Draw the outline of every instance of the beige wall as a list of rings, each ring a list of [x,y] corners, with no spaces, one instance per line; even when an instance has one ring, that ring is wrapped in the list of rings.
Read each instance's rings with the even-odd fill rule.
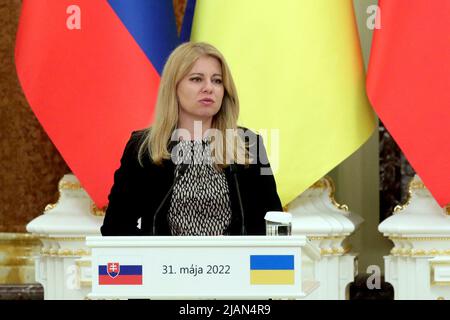
[[[355,252],[359,252],[359,273],[365,273],[368,265],[379,265],[382,271],[384,270],[383,256],[388,254],[392,246],[391,242],[383,237],[378,231],[379,217],[379,155],[378,130],[375,130],[370,139],[357,151],[332,171],[329,175],[335,180],[336,186],[336,197],[338,202],[347,204],[352,212],[357,213],[363,217],[365,221],[363,225],[355,235],[352,244]],[[377,4],[377,0],[353,0],[360,38],[362,51],[365,64],[367,68],[372,38],[372,32],[366,25],[366,21],[369,16],[365,11],[369,5]]]

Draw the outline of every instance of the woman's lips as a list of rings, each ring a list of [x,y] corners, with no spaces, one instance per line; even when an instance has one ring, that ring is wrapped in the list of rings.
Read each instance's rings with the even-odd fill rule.
[[[202,99],[198,101],[203,105],[208,106],[213,104],[214,102],[214,100],[212,99]]]

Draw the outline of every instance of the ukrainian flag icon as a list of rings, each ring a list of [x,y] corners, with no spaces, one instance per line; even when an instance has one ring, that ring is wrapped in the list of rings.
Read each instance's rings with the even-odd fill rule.
[[[295,284],[294,255],[250,255],[250,283],[253,284],[276,285]]]

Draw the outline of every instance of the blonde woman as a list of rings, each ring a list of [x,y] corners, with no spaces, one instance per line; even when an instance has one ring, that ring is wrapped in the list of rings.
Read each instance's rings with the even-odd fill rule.
[[[235,86],[228,66],[222,54],[214,47],[205,43],[184,43],[172,52],[163,70],[157,99],[155,120],[150,128],[133,132],[125,148],[120,167],[115,173],[113,186],[109,196],[109,203],[101,231],[104,236],[115,235],[265,235],[264,215],[268,211],[282,211],[275,183],[261,138],[249,130],[237,126],[239,103]]]

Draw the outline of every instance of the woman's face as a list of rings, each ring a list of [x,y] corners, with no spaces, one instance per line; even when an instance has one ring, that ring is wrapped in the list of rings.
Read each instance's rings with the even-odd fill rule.
[[[221,65],[218,59],[210,56],[201,56],[194,64],[192,68],[184,78],[179,83],[177,87],[177,94],[179,105],[179,120],[182,121],[190,120],[195,121],[209,121],[220,109],[224,93],[224,87],[222,81],[222,72]]]

